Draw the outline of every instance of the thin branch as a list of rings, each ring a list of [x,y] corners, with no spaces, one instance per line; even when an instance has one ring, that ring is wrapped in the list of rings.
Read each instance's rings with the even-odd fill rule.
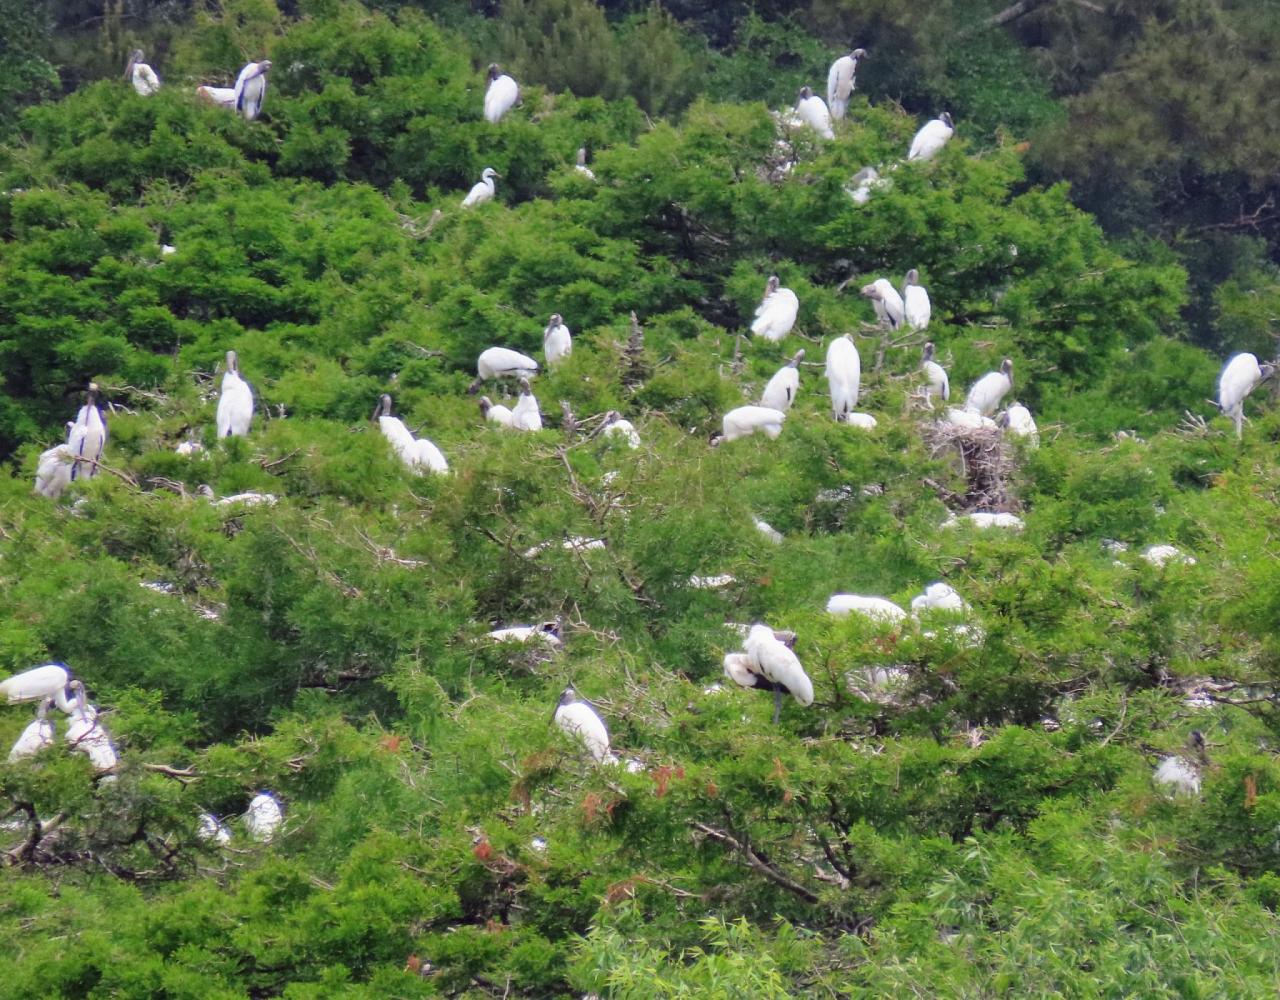
[[[810,903],[819,903],[819,897],[809,889],[783,874],[765,862],[751,849],[727,833],[694,820],[691,825],[711,839],[723,844],[739,855],[748,866],[773,883],[789,891]]]

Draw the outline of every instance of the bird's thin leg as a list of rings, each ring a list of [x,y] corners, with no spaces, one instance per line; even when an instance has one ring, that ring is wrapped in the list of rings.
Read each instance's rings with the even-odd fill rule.
[[[775,689],[774,694],[775,705],[773,717],[773,722],[775,725],[779,723],[782,700],[782,693],[780,689]]]

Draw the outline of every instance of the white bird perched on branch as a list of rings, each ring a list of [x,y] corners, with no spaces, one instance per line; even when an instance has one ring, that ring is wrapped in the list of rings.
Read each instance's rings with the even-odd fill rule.
[[[1038,447],[1038,428],[1028,408],[1020,403],[1015,401],[1002,413],[997,421],[998,425],[1017,437],[1022,438],[1032,447]]]
[[[908,613],[895,603],[885,598],[842,593],[833,595],[828,601],[826,609],[829,614],[842,617],[851,613],[856,613],[872,621],[891,624],[904,620]]]
[[[220,396],[216,414],[217,437],[222,438],[247,435],[251,425],[254,409],[254,396],[252,387],[240,376],[237,353],[233,350],[226,352],[226,371],[222,380]]]
[[[528,643],[535,640],[554,647],[562,645],[560,634],[561,630],[559,621],[551,620],[538,625],[524,626],[514,626],[492,630],[483,637],[490,641],[502,643],[509,642]]]
[[[487,86],[484,99],[484,118],[491,123],[497,123],[518,102],[520,94],[517,82],[510,76],[502,72],[499,64],[493,63],[487,68]]]
[[[983,416],[989,417],[996,412],[1003,398],[1012,389],[1013,367],[1012,359],[1004,358],[999,371],[986,373],[970,388],[965,404],[965,409]]]
[[[955,426],[973,429],[995,430],[999,427],[994,420],[971,410],[953,407],[948,407],[942,420]]]
[[[892,181],[881,177],[879,172],[874,166],[866,166],[857,172],[851,180],[849,185],[844,188],[845,192],[853,200],[856,205],[862,206],[868,203],[875,190],[886,188],[892,186]]]
[[[906,273],[902,297],[904,305],[903,318],[908,327],[919,330],[927,329],[931,316],[931,304],[927,290],[919,284],[919,275],[917,269],[913,268]]]
[[[482,172],[480,181],[473,185],[461,204],[464,209],[475,206],[493,199],[495,195],[494,178],[502,176],[491,167],[486,167]]]
[[[798,297],[791,289],[780,286],[779,278],[772,274],[767,280],[765,293],[755,312],[755,318],[751,326],[752,334],[773,342],[781,341],[790,333],[797,319],[799,306]]]
[[[560,313],[553,313],[544,331],[544,352],[548,369],[553,368],[561,361],[569,356],[572,350],[572,339],[570,330],[564,323]]]
[[[934,360],[935,352],[935,346],[933,342],[926,342],[923,351],[921,368],[926,377],[926,385],[925,398],[929,408],[933,409],[933,397],[937,396],[945,402],[950,398],[949,379],[944,368]]]
[[[1242,427],[1244,419],[1243,402],[1256,386],[1274,374],[1276,366],[1272,363],[1260,364],[1253,353],[1238,353],[1229,359],[1220,376],[1218,390],[1218,404],[1222,413],[1232,419],[1235,425],[1238,439],[1242,437]]]
[[[241,113],[246,120],[251,121],[257,118],[264,102],[267,89],[267,75],[273,65],[269,59],[250,63],[243,67],[237,79],[234,89],[236,110]]]
[[[834,418],[838,422],[845,422],[856,406],[860,389],[860,357],[851,336],[847,333],[834,339],[828,347],[826,357],[826,376],[828,380]]]
[[[102,455],[107,438],[106,420],[97,404],[98,384],[90,382],[85,400],[69,430],[67,445],[77,458],[71,472],[71,479],[92,478],[98,474],[98,462]]]
[[[71,483],[75,457],[71,449],[65,444],[60,444],[41,453],[38,460],[34,491],[46,497],[55,499],[61,495]]]
[[[1175,795],[1198,795],[1201,787],[1201,770],[1208,762],[1204,739],[1200,731],[1192,730],[1186,744],[1187,753],[1167,756],[1161,759],[1154,773],[1153,777],[1156,783],[1165,787]]]
[[[477,379],[468,387],[468,392],[474,394],[485,381],[507,377],[522,378],[530,378],[538,374],[539,368],[537,361],[510,348],[492,347],[483,351],[477,358]]]
[[[926,587],[924,592],[911,600],[912,613],[929,610],[960,611],[967,611],[968,605],[952,587],[944,582],[935,582]]]
[[[736,408],[725,414],[722,421],[722,433],[713,437],[711,441],[712,446],[717,446],[726,441],[732,441],[760,432],[770,439],[775,439],[780,435],[786,414],[782,411],[769,407],[748,405]]]
[[[270,792],[264,791],[256,795],[249,805],[243,817],[245,827],[249,835],[253,840],[263,843],[269,843],[274,837],[283,821],[283,813],[280,803]]]
[[[606,414],[604,423],[601,430],[601,434],[607,437],[619,436],[626,441],[630,449],[638,449],[641,445],[641,439],[633,424],[628,420],[624,419],[618,411],[612,410]]]
[[[798,366],[806,352],[801,348],[792,359],[772,376],[762,393],[760,405],[785,412],[792,406],[799,386],[799,375]]]
[[[382,394],[371,419],[378,420],[379,428],[403,463],[419,476],[427,471],[443,474],[449,471],[447,461],[436,445],[426,438],[415,438],[402,421],[392,415],[392,401],[389,394]]]
[[[236,109],[237,94],[235,88],[226,88],[201,85],[196,87],[197,98],[227,109]]]
[[[822,98],[814,94],[809,86],[803,86],[799,92],[796,112],[803,122],[811,128],[820,136],[825,139],[834,139],[830,112]]]
[[[488,396],[482,396],[479,402],[479,407],[483,417],[487,421],[508,429],[512,429],[513,417],[511,409],[504,405],[492,403]]]
[[[574,688],[570,685],[562,692],[552,719],[562,731],[582,742],[597,763],[613,763],[614,759],[610,751],[610,739],[606,725],[589,701],[579,698]]]
[[[131,83],[137,93],[142,96],[149,96],[159,90],[161,85],[159,78],[151,67],[144,62],[145,57],[142,49],[135,49],[131,54],[125,73],[125,80]]]
[[[758,623],[752,625],[746,640],[745,651],[750,671],[771,683],[775,698],[774,723],[779,721],[783,692],[789,693],[800,704],[807,707],[813,703],[814,693],[812,684],[795,653],[783,642],[779,640],[773,630],[764,624]],[[741,682],[730,674],[735,681]]]
[[[47,719],[48,710],[53,704],[53,697],[46,697],[38,705],[36,718],[23,731],[15,742],[9,754],[9,760],[13,761],[33,755],[55,743],[55,728],[53,723]]]
[[[521,392],[516,404],[512,411],[512,428],[516,430],[529,431],[538,431],[542,429],[542,420],[539,406],[527,379],[521,379],[520,384]]]
[[[846,117],[849,99],[856,88],[857,61],[867,56],[863,48],[854,48],[847,54],[835,60],[829,70],[827,86],[827,101],[832,118],[839,120]]]
[[[871,300],[880,326],[887,326],[894,331],[902,325],[905,315],[905,306],[902,296],[887,279],[880,278],[861,288],[860,294]]]
[[[60,710],[69,714],[77,704],[75,698],[69,696],[74,675],[64,662],[51,662],[12,676],[0,683],[0,694],[10,704],[23,702],[36,701],[52,698]]]
[[[83,683],[74,679],[70,686],[76,695],[75,703],[69,714],[68,726],[64,736],[66,743],[72,748],[85,753],[96,770],[107,771],[116,767],[118,758],[115,748],[100,720],[98,710],[89,703]]]
[[[232,837],[230,830],[211,813],[204,812],[200,814],[197,834],[202,841],[213,843],[223,846],[231,842]]]
[[[920,128],[912,140],[908,155],[908,160],[927,161],[934,157],[954,134],[954,126],[951,116],[945,110],[938,118],[930,121]]]

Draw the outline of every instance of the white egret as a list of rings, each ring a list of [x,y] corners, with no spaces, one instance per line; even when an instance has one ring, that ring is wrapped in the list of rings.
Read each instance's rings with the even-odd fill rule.
[[[136,92],[142,96],[149,96],[159,90],[161,85],[158,77],[154,71],[144,60],[145,56],[141,49],[135,49],[131,54],[125,73],[125,79],[132,84]]]
[[[47,497],[57,499],[71,483],[73,469],[75,462],[75,455],[67,445],[60,444],[41,453],[38,460],[34,492]]]
[[[927,329],[931,315],[931,304],[927,290],[919,284],[919,275],[917,269],[913,268],[906,273],[902,295],[904,306],[904,319],[907,326],[913,329],[922,330]]]
[[[0,683],[0,694],[9,704],[36,701],[52,698],[60,710],[70,713],[76,704],[75,699],[68,696],[74,676],[65,663],[51,662],[12,676]]]
[[[909,149],[908,160],[928,161],[938,153],[952,136],[954,132],[954,125],[950,114],[944,111],[939,117],[926,123],[915,135]]]
[[[54,701],[51,697],[47,697],[39,703],[35,720],[24,729],[10,751],[9,760],[13,761],[33,755],[55,743],[55,728],[53,723],[47,719],[47,714]]]
[[[913,613],[930,610],[959,611],[967,611],[968,605],[952,587],[944,582],[935,582],[926,587],[924,592],[911,600],[911,608]]]
[[[851,336],[847,333],[834,339],[828,347],[826,357],[826,376],[828,380],[834,418],[839,422],[845,422],[857,403],[860,389],[860,357]]]
[[[830,112],[822,98],[814,94],[809,86],[805,86],[800,89],[796,108],[796,112],[800,119],[824,139],[834,139]]]
[[[497,171],[490,167],[486,167],[482,172],[481,179],[470,190],[461,204],[464,209],[492,200],[495,195],[494,179],[501,176]]]
[[[67,445],[77,458],[71,472],[71,479],[92,478],[98,474],[98,463],[103,452],[107,438],[107,428],[105,419],[96,401],[99,386],[91,381],[87,391],[85,404],[79,409],[76,419],[69,429]]]
[[[249,835],[253,840],[268,844],[274,837],[283,821],[283,813],[280,803],[270,792],[264,791],[253,797],[243,817],[244,824]]]
[[[724,415],[722,422],[722,434],[714,436],[711,441],[712,446],[716,446],[726,441],[732,441],[760,432],[770,439],[775,439],[780,435],[786,414],[770,407],[748,405],[733,409]]]
[[[483,418],[487,421],[508,429],[512,428],[513,416],[511,409],[504,405],[492,403],[488,396],[482,396],[479,405]]]
[[[574,688],[569,685],[561,694],[552,719],[564,733],[581,741],[597,763],[609,763],[613,760],[610,750],[610,741],[607,727],[590,702],[579,698]]]
[[[798,297],[790,288],[780,287],[779,278],[772,274],[767,281],[765,293],[755,312],[755,318],[751,326],[752,334],[773,342],[782,341],[792,329],[797,319],[799,306]]]
[[[272,65],[269,59],[258,62],[249,62],[241,71],[234,86],[235,108],[248,121],[256,119],[261,110],[267,89],[267,75]]]
[[[512,410],[512,428],[516,430],[529,431],[540,431],[543,425],[539,406],[527,379],[520,379],[520,395],[515,406]]]
[[[468,388],[469,393],[475,393],[485,380],[498,379],[506,377],[531,378],[539,372],[539,365],[534,359],[511,349],[499,347],[492,347],[483,351],[477,358],[477,378]]]
[[[230,830],[211,813],[204,812],[200,814],[197,835],[201,840],[210,843],[215,843],[220,846],[224,846],[231,842],[232,836]]]
[[[564,324],[560,313],[553,313],[544,331],[544,350],[547,366],[550,369],[569,356],[572,350],[572,339],[570,329]]]
[[[835,60],[829,70],[827,86],[827,101],[832,118],[839,120],[847,115],[848,102],[856,86],[857,61],[867,56],[863,48],[854,48],[847,54]]]
[[[606,437],[619,437],[626,441],[630,449],[638,449],[641,445],[641,439],[633,424],[628,420],[624,419],[618,411],[612,410],[606,414],[604,423],[601,432]]]
[[[802,348],[793,356],[791,360],[774,374],[767,384],[762,394],[760,405],[785,412],[789,410],[794,401],[799,385],[799,376],[798,365],[806,354]]]
[[[907,617],[907,612],[895,603],[880,597],[839,593],[829,598],[826,609],[829,614],[842,617],[852,613],[856,613],[874,622],[893,624],[903,620]]]
[[[1012,388],[1013,364],[1010,359],[1004,358],[999,371],[985,373],[970,389],[965,404],[965,409],[988,417],[995,413],[1004,397]]]
[[[1028,408],[1015,400],[1000,416],[997,423],[1011,434],[1024,440],[1031,447],[1038,447],[1038,428]]]
[[[779,721],[783,692],[788,693],[800,704],[807,707],[813,703],[814,693],[812,684],[795,653],[783,642],[779,640],[773,630],[764,624],[757,623],[752,625],[746,640],[745,651],[751,672],[760,676],[771,684],[775,699],[774,724]]]
[[[519,98],[519,86],[512,77],[503,73],[499,65],[495,63],[489,66],[487,73],[487,85],[484,101],[484,118],[491,123],[496,123],[515,105]]]
[[[489,631],[484,637],[490,641],[502,643],[509,642],[526,643],[537,641],[556,648],[562,644],[560,622],[555,620],[529,626],[513,626]]]
[[[1272,363],[1260,364],[1255,355],[1248,353],[1238,353],[1229,359],[1220,376],[1218,391],[1218,404],[1222,413],[1234,421],[1238,439],[1242,437],[1242,427],[1244,419],[1243,404],[1245,399],[1257,385],[1274,374],[1276,366]]]
[[[949,400],[950,395],[948,375],[943,367],[934,360],[935,352],[935,346],[933,342],[926,342],[924,346],[921,367],[926,377],[926,387],[925,398],[931,410],[933,406],[933,397],[937,396],[944,402]]]
[[[236,109],[237,93],[235,88],[214,87],[202,85],[196,87],[197,98],[226,109]]]
[[[252,388],[240,375],[237,353],[230,349],[226,354],[226,371],[223,378],[216,416],[217,437],[222,438],[248,435],[254,410],[254,396]]]
[[[901,326],[905,317],[905,305],[901,295],[888,279],[880,278],[861,288],[860,294],[871,300],[880,326],[886,326],[895,330]]]
[[[576,156],[575,171],[590,180],[596,180],[594,173],[587,165],[587,151],[585,147],[580,147],[577,152]]]
[[[1193,796],[1199,794],[1201,787],[1201,770],[1208,762],[1207,754],[1203,735],[1194,729],[1189,735],[1186,745],[1186,752],[1163,757],[1155,770],[1153,777],[1156,783],[1163,786],[1173,794]]]

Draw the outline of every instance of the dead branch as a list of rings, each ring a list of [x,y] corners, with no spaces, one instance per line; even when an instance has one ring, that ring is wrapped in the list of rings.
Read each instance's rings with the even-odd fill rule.
[[[749,847],[727,833],[697,821],[692,821],[691,825],[709,838],[723,844],[738,855],[748,866],[768,880],[810,903],[819,903],[819,897],[810,890],[777,870],[763,860]]]

